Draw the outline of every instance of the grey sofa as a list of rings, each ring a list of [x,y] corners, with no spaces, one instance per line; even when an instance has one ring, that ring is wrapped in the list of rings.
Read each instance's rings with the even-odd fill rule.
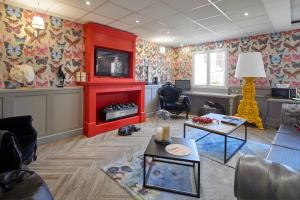
[[[235,175],[234,193],[238,200],[300,200],[300,132],[294,126],[300,118],[300,104],[283,104],[282,109],[282,123],[276,134],[267,157],[266,160],[253,156],[245,155],[240,158],[237,163]]]
[[[300,170],[300,132],[294,126],[300,118],[300,104],[282,104],[282,123],[272,143],[270,151],[267,157],[267,161],[268,160],[282,164],[286,165],[295,169]]]

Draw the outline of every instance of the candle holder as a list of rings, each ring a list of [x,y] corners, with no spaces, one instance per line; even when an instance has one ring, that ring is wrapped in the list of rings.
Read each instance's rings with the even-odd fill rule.
[[[170,124],[170,114],[168,111],[164,110],[160,110],[155,113],[155,142],[159,144],[169,144],[171,143]]]

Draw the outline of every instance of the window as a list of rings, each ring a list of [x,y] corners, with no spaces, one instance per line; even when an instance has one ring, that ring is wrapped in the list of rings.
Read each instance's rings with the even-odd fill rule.
[[[216,51],[200,52],[195,52],[193,55],[193,76],[192,85],[195,87],[226,87],[227,85],[227,78],[226,73],[227,75],[227,52],[224,50],[220,50]]]

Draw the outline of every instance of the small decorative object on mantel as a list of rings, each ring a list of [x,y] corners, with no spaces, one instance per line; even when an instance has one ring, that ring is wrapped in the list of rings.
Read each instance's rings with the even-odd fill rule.
[[[87,77],[86,72],[77,72],[76,75],[76,81],[79,82],[86,82],[87,81]]]
[[[33,84],[33,82],[35,77],[35,73],[32,66],[25,64],[23,65],[16,65],[12,67],[9,74],[10,80],[5,81],[5,85],[7,89],[12,89],[20,87],[27,87]]]
[[[59,84],[55,85],[58,87],[64,87],[65,75],[65,74],[62,69],[62,66],[60,66],[57,73],[57,76],[59,80]]]
[[[160,110],[156,112],[155,117],[155,142],[161,144],[169,144],[171,143],[170,126],[170,114],[168,111],[164,110]]]
[[[159,84],[159,80],[158,77],[154,77],[152,83],[152,84],[157,85]]]
[[[165,147],[165,150],[170,154],[178,156],[186,156],[190,154],[191,154],[191,149],[188,147],[181,144],[170,144]]]

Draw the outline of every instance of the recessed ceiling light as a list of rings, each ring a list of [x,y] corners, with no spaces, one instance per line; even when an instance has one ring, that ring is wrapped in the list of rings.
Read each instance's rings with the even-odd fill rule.
[[[169,35],[170,33],[170,31],[165,32]]]
[[[86,5],[90,5],[92,3],[90,1],[86,1]]]
[[[244,16],[248,16],[250,14],[248,12],[244,12]]]
[[[137,20],[134,22],[138,23],[141,21]]]

